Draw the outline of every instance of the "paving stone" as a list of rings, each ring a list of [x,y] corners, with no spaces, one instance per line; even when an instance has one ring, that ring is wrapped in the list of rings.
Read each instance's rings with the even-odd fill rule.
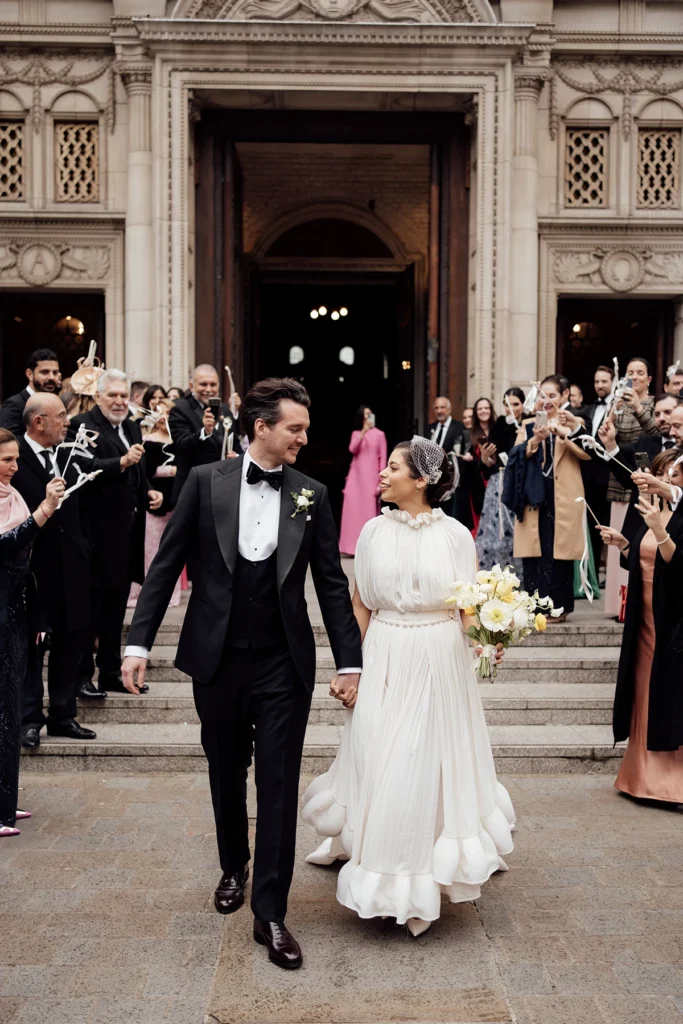
[[[570,936],[565,939],[558,935],[548,934],[540,938],[536,938],[520,935],[500,937],[496,940],[504,958],[512,964],[525,963],[539,963],[550,964],[556,962],[565,963],[572,959],[573,952],[577,944],[575,936]],[[583,945],[585,941],[582,936],[580,944]]]
[[[107,999],[100,999],[96,1005],[90,1024],[165,1024],[167,1019],[168,1005],[167,1000],[161,1000],[121,998],[115,1000]],[[196,1023],[200,1024],[201,1018]]]
[[[145,997],[149,999],[165,998],[198,1000],[206,998],[210,988],[214,969],[213,965],[202,967],[193,967],[181,966],[175,967],[160,965],[153,961],[149,969],[147,982],[144,992]],[[214,960],[218,951],[216,946],[214,953]]]
[[[600,993],[620,993],[624,991],[624,987],[614,970],[609,965],[580,963],[582,964],[557,964],[549,965],[548,970],[553,982],[553,987],[559,994],[576,995],[596,995]]]
[[[606,1024],[674,1024],[676,1013],[675,1002],[665,998],[606,996],[596,996],[596,1001]]]
[[[552,995],[554,996],[524,996],[524,1003],[527,1012],[533,1024],[602,1024],[602,1018],[595,998],[585,997]]]
[[[500,972],[508,996],[549,993],[553,991],[553,986],[549,975],[542,963],[515,963],[517,964],[501,965]]]
[[[683,969],[670,964],[630,964],[626,966],[615,965],[615,972],[621,979],[628,992],[646,995],[683,995]]]
[[[67,1000],[39,999],[26,999],[21,1008],[17,1020],[17,1024],[72,1024],[89,1024],[97,1001],[93,998],[85,999],[71,999]]]
[[[574,912],[576,917],[588,934],[599,935],[621,934],[632,935],[641,934],[644,930],[643,925],[636,922],[628,911],[622,910],[599,909],[595,910],[578,910]]]
[[[0,967],[0,1002],[5,995],[10,996],[56,998],[64,994],[64,972],[58,968],[47,966],[37,966],[17,965],[9,967]]]

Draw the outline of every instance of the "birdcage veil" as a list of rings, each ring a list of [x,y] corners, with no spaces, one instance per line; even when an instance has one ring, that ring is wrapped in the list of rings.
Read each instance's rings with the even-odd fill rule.
[[[410,451],[412,459],[421,476],[428,480],[429,484],[437,484],[443,474],[441,468],[445,452],[441,447],[433,442],[423,437],[415,435],[410,441]]]

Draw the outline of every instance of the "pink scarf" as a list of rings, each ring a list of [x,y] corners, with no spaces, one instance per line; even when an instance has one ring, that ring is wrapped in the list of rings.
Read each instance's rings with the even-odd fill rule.
[[[30,512],[22,495],[15,489],[11,485],[0,483],[0,535],[9,532],[29,518]]]

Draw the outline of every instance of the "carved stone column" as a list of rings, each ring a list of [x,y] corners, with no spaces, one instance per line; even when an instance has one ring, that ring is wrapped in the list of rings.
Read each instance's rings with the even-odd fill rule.
[[[547,73],[545,69],[525,68],[515,69],[515,113],[512,170],[510,274],[510,347],[508,365],[513,382],[528,387],[529,380],[535,380],[537,375],[538,325],[538,246],[537,191],[538,101]]]
[[[139,378],[151,380],[156,374],[155,346],[153,342],[154,271],[151,117],[152,68],[150,64],[137,62],[133,64],[120,64],[120,74],[128,95],[128,159],[125,251],[125,370]]]
[[[678,295],[674,301],[674,335],[673,354],[674,362],[679,359],[683,365],[683,295]]]

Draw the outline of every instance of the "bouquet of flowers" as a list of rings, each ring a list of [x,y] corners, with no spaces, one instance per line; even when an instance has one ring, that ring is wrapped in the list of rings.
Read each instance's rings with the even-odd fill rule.
[[[467,635],[483,647],[474,669],[478,678],[491,680],[497,676],[496,654],[497,644],[505,648],[520,643],[534,631],[545,631],[547,624],[546,612],[552,617],[559,617],[564,609],[555,609],[550,597],[540,597],[538,592],[531,594],[520,589],[521,584],[511,565],[501,569],[500,565],[496,565],[489,571],[478,571],[475,583],[465,582],[456,582],[451,585],[451,594],[444,604],[457,607],[476,621],[467,630]]]

